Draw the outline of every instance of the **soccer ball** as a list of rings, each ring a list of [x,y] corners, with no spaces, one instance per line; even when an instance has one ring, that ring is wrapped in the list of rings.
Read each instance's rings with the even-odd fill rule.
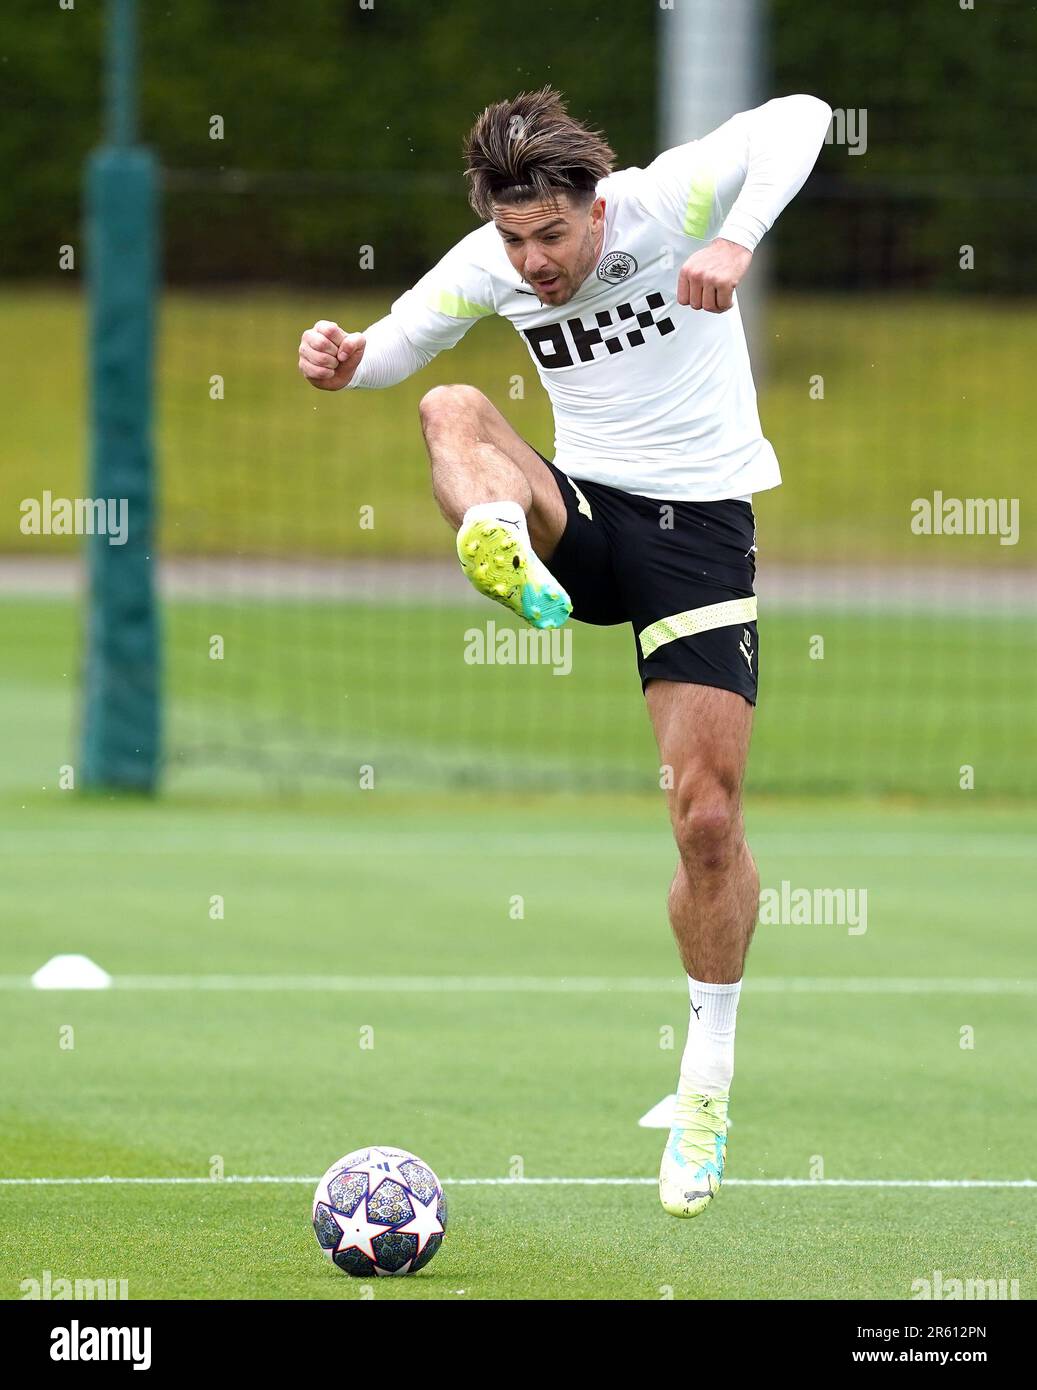
[[[382,1146],[353,1151],[335,1162],[321,1178],[314,1196],[312,1219],[317,1241],[330,1261],[347,1274],[359,1277],[404,1275],[416,1272],[429,1262],[439,1248],[446,1228],[447,1206],[441,1184],[430,1167],[410,1152]]]

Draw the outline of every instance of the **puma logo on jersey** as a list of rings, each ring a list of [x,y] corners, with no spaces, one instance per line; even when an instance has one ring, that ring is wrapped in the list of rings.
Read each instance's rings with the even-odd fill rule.
[[[565,368],[578,362],[590,362],[618,354],[628,348],[641,346],[646,342],[645,330],[656,329],[661,337],[674,332],[674,323],[667,317],[656,319],[655,314],[667,302],[660,292],[652,292],[645,297],[646,309],[638,310],[629,302],[618,304],[615,309],[598,311],[594,316],[594,325],[587,325],[579,316],[560,322],[521,330],[540,366],[546,370]],[[619,333],[606,337],[604,330],[616,327],[620,329]],[[624,325],[633,323],[628,331]]]
[[[752,660],[753,656],[752,645],[752,633],[747,629],[743,627],[743,636],[739,643],[739,649],[746,660],[750,673],[752,670]]]

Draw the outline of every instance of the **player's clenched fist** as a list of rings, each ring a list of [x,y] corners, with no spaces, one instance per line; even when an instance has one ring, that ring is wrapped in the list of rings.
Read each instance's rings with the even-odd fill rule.
[[[299,370],[314,387],[325,390],[339,390],[349,384],[363,356],[366,341],[363,333],[346,334],[336,323],[321,320],[302,334],[299,347]]]
[[[684,263],[679,273],[677,294],[679,304],[716,313],[724,312],[732,307],[734,290],[744,275],[752,259],[752,251],[735,243],[720,238],[693,255]]]

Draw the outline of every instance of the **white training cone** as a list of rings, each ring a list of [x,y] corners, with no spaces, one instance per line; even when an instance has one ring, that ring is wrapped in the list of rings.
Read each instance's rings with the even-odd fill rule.
[[[32,975],[31,982],[34,988],[56,990],[89,989],[101,989],[110,987],[113,978],[98,965],[83,954],[62,954],[53,957]]]
[[[669,1129],[672,1124],[676,1094],[666,1096],[650,1109],[638,1122],[640,1127],[659,1129]]]
[[[640,1127],[659,1129],[670,1129],[673,1122],[676,1094],[671,1094],[663,1098],[637,1121]],[[732,1121],[728,1118],[728,1131],[733,1127]]]

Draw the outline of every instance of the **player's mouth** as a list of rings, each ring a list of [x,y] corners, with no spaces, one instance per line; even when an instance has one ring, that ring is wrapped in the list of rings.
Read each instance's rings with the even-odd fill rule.
[[[542,294],[546,293],[549,294],[558,289],[561,283],[561,275],[556,275],[548,279],[539,280],[532,282],[537,292]]]

